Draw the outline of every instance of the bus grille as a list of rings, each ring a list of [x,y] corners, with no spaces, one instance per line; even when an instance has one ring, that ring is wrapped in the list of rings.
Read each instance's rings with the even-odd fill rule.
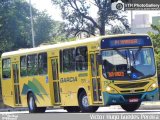
[[[131,93],[131,90],[122,90],[124,91],[119,91],[122,93]],[[134,91],[135,93],[138,92],[144,92],[144,89],[139,89]]]
[[[120,88],[136,88],[143,87],[149,83],[147,82],[144,82],[140,83],[136,83],[122,84],[114,84]]]

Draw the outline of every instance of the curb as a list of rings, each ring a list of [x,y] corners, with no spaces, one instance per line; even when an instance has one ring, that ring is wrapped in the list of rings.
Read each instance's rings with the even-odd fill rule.
[[[143,110],[160,110],[160,104],[159,106],[157,105],[140,105],[142,106],[138,109]]]

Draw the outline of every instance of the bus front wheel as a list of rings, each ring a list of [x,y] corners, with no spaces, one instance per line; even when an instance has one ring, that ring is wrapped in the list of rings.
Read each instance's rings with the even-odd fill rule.
[[[33,93],[29,93],[27,103],[28,101],[28,106],[30,114],[31,113],[41,113],[45,112],[46,108],[47,107],[37,107],[37,106],[35,102],[35,98]]]
[[[122,109],[123,109],[128,112],[132,112],[136,110],[140,107],[141,103],[140,101],[139,103],[135,103],[129,104],[121,105]]]
[[[81,110],[81,112],[96,112],[99,107],[97,106],[89,106],[88,98],[86,92],[84,91],[82,91],[79,96],[79,106]]]

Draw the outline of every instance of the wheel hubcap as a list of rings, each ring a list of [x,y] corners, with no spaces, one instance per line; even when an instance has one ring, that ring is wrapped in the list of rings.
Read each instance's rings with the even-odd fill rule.
[[[29,101],[29,105],[31,110],[33,110],[34,106],[34,100],[32,96]]]
[[[82,99],[82,104],[84,107],[88,107],[89,105],[88,101],[88,97],[86,96],[85,95]]]

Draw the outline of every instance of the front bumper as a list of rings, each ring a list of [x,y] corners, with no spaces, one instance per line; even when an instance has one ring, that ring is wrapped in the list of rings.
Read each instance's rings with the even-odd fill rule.
[[[159,100],[159,93],[158,88],[153,91],[140,93],[128,94],[110,94],[106,92],[103,92],[104,105],[108,106],[109,105],[118,105],[125,104],[129,103],[129,99],[132,98],[138,98],[139,100],[139,102],[146,101],[154,101]]]

